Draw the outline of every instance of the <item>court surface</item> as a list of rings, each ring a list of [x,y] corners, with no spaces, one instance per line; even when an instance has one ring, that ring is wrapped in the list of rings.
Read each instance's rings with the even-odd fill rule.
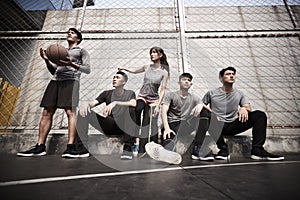
[[[63,199],[97,199],[101,200],[112,199],[125,200],[140,199],[144,200],[177,199],[197,200],[202,199],[216,200],[225,199],[273,199],[300,199],[300,155],[285,155],[287,160],[278,162],[268,161],[254,161],[247,157],[239,157],[231,156],[230,161],[218,161],[208,162],[191,160],[189,155],[184,155],[182,165],[169,165],[155,161],[146,156],[142,158],[136,158],[130,161],[119,159],[119,155],[100,155],[77,159],[63,159],[58,155],[49,155],[41,157],[25,158],[10,154],[0,154],[1,163],[0,168],[0,196],[1,200],[24,199],[46,199],[56,200]]]

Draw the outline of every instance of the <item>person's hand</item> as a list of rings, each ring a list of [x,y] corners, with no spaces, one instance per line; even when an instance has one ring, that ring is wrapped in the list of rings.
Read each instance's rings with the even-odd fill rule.
[[[205,105],[203,105],[203,108],[209,111],[209,112],[213,112],[211,108],[209,106]]]
[[[169,128],[165,128],[163,135],[163,139],[165,140],[171,138],[171,134],[176,135],[176,133],[172,130]]]
[[[248,112],[246,108],[242,107],[241,107],[238,112],[239,121],[244,122],[246,122],[248,119]]]
[[[192,109],[191,114],[192,115],[195,117],[197,117],[200,113],[203,107],[203,104],[199,104],[197,105]]]
[[[40,55],[44,60],[48,60],[48,57],[46,55],[46,50],[45,50],[42,48],[40,48]]]
[[[66,60],[59,60],[56,64],[59,66],[71,66],[75,68],[75,66],[73,62],[71,61],[69,57],[66,57]]]
[[[118,71],[127,70],[123,67],[118,67]]]
[[[79,110],[79,114],[83,117],[87,116],[87,115],[91,110],[91,108],[88,102],[85,102],[81,104]]]
[[[110,115],[112,111],[112,109],[116,106],[115,102],[112,102],[104,108],[102,112],[104,118],[105,117],[106,117]]]
[[[154,118],[155,117],[159,114],[160,110],[160,106],[158,105],[156,106],[155,106],[153,114]]]

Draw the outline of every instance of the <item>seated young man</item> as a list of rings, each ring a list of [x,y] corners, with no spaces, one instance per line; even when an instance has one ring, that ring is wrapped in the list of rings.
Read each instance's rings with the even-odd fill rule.
[[[258,110],[253,111],[251,107],[248,99],[243,92],[233,87],[236,80],[236,69],[232,67],[223,68],[219,73],[219,78],[222,84],[222,86],[209,91],[205,94],[202,100],[205,105],[210,105],[210,109],[212,110],[210,117],[210,123],[208,131],[211,136],[217,141],[217,145],[220,150],[215,158],[225,160],[230,158],[228,147],[224,140],[223,136],[232,136],[243,132],[251,128],[252,128],[252,133],[253,139],[252,143],[251,158],[258,160],[284,160],[283,156],[274,155],[268,152],[263,148],[266,138],[267,115],[263,112]]]
[[[188,73],[184,73],[179,76],[179,90],[175,92],[167,92],[165,97],[162,103],[162,110],[161,114],[163,125],[161,142],[162,140],[162,146],[152,143],[146,145],[146,151],[152,158],[170,163],[171,163],[172,159],[179,158],[172,164],[178,164],[180,155],[176,156],[175,152],[176,140],[185,140],[184,137],[190,137],[192,132],[196,132],[196,135],[194,139],[194,144],[193,148],[192,159],[197,159],[209,161],[214,159],[210,152],[206,153],[199,151],[201,150],[201,146],[205,136],[205,131],[202,130],[207,130],[208,121],[207,123],[204,119],[200,121],[201,115],[207,116],[209,111],[205,108],[204,108],[200,98],[195,95],[190,93],[189,90],[192,85],[192,75]],[[161,153],[153,156],[152,153],[155,145],[159,150],[154,151]],[[169,153],[169,157],[167,156]]]
[[[83,104],[80,106],[79,113],[77,121],[77,139],[76,143],[77,147],[77,153],[78,157],[88,157],[89,153],[86,148],[88,145],[88,125],[91,124],[95,128],[103,133],[108,136],[111,135],[118,135],[122,136],[124,144],[123,153],[120,159],[132,159],[132,153],[133,137],[135,129],[135,115],[136,97],[134,91],[124,89],[124,85],[125,85],[128,79],[127,75],[123,71],[119,71],[113,76],[113,80],[112,84],[115,89],[103,91],[96,99]],[[100,115],[91,110],[93,108],[103,103],[107,104]]]

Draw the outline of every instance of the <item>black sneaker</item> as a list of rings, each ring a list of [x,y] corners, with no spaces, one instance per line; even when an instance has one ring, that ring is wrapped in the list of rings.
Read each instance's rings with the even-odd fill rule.
[[[286,159],[283,157],[285,156],[275,155],[268,152],[262,147],[255,147],[257,148],[253,148],[251,152],[251,159],[258,160],[263,160],[278,161]]]
[[[89,157],[90,155],[89,151],[83,146],[79,148],[78,148],[76,152],[77,152],[78,156],[78,157],[83,158]]]
[[[75,148],[75,144],[67,144],[67,148],[64,152],[61,157],[64,158],[78,158],[79,156],[79,155]]]
[[[204,156],[199,156],[199,159],[203,161],[214,161],[214,157],[212,151],[210,151]]]
[[[123,151],[123,152],[120,158],[123,160],[132,160],[133,156],[133,151],[132,153],[131,146],[129,144],[124,144]]]
[[[218,160],[229,160],[230,159],[230,155],[229,154],[228,149],[221,149],[218,153],[216,157],[214,157]]]
[[[193,148],[192,159],[195,160],[209,161],[213,161],[214,159],[213,155],[211,151],[209,152],[205,155],[201,155],[200,151],[201,149],[201,145],[195,145]]]
[[[22,152],[18,152],[17,154],[18,156],[27,157],[42,156],[46,155],[46,148],[45,144],[37,144],[29,150]]]
[[[192,156],[191,158],[195,160],[199,160],[199,153],[201,149],[201,145],[194,145],[193,149]]]

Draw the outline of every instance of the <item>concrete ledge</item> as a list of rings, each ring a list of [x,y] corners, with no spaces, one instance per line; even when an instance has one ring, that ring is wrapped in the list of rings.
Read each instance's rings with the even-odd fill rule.
[[[19,151],[26,150],[35,145],[37,140],[37,134],[33,133],[0,133],[0,153],[6,153],[15,154]],[[285,135],[275,136],[271,135],[273,136],[268,136],[264,147],[270,152],[289,153],[300,153],[300,135]],[[90,134],[89,137],[89,151],[94,154],[113,154],[122,152],[122,145],[119,138],[115,137],[107,137],[100,134]],[[250,154],[251,148],[251,137],[247,135],[237,135],[239,136],[230,137],[226,138],[228,144],[230,149],[231,154],[245,155]],[[49,134],[46,145],[48,154],[61,154],[66,149],[67,139],[67,133],[53,133]],[[177,146],[177,152],[182,153],[186,151],[188,147],[186,147],[182,144],[178,143]],[[210,146],[215,154],[218,150],[215,144],[210,144]]]

